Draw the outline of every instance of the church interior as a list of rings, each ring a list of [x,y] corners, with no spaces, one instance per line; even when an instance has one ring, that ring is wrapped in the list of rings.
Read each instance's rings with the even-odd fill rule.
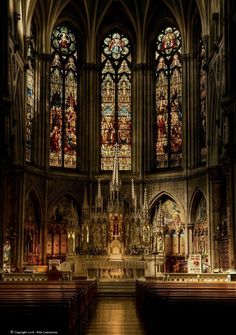
[[[216,318],[229,320],[236,303],[236,136],[234,132],[236,125],[236,49],[234,38],[236,27],[236,2],[231,0],[1,0],[0,107],[0,136],[2,148],[0,158],[0,311],[5,321],[6,335],[21,330],[64,335],[95,334],[99,335],[165,334],[170,317],[175,325],[184,322],[183,317],[193,320],[193,315],[202,321],[195,325],[203,335],[218,330],[217,326],[203,316],[212,311]],[[113,307],[122,313],[133,308],[138,317],[122,331],[111,323],[114,329],[87,331],[98,307],[105,300],[107,316]],[[115,304],[120,299],[132,304],[120,309]],[[9,328],[13,316],[18,320]],[[35,328],[35,324],[41,324],[42,328]]]

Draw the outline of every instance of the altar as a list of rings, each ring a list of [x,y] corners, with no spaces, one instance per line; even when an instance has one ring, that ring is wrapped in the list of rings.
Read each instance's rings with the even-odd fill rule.
[[[107,279],[111,280],[116,279],[134,279],[141,278],[145,276],[145,271],[147,268],[147,264],[146,260],[134,259],[111,260],[106,257],[94,257],[90,258],[81,256],[75,256],[73,259],[74,264],[75,276],[85,276],[88,278]]]
[[[146,261],[113,261],[108,260],[108,261],[85,261],[85,267],[87,270],[87,274],[88,278],[109,279],[130,279],[144,277],[145,273]]]

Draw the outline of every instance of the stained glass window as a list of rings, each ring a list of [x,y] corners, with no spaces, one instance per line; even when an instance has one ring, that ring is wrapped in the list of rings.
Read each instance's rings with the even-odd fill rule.
[[[33,68],[30,66],[26,72],[26,91],[27,89],[26,96],[26,105],[25,126],[25,138],[26,136],[25,145],[25,159],[28,163],[32,161],[32,130],[34,115],[34,92],[35,76]]]
[[[104,39],[102,48],[101,59],[102,70],[101,71],[101,170],[113,170],[113,159],[115,151],[115,145],[118,144],[119,148],[119,170],[131,170],[132,129],[131,110],[131,55],[130,44],[128,38],[122,34],[116,32],[110,34]]]
[[[206,48],[204,43],[201,39],[200,44],[200,157],[201,163],[207,162],[206,161],[206,107],[207,87],[207,82],[206,61]]]
[[[27,41],[27,49],[28,67],[26,71],[26,102],[25,125],[25,161],[31,163],[32,161],[32,150],[33,124],[35,109],[35,76],[34,63],[32,60],[33,47],[32,38],[30,37]]]
[[[181,36],[179,31],[175,28],[169,26],[162,31],[157,37],[155,53],[155,96],[156,118],[156,167],[161,168],[180,167],[182,164],[182,140],[183,136],[182,121],[182,76],[181,53]]]
[[[54,30],[51,37],[51,52],[52,56],[50,76],[50,166],[69,168],[76,168],[77,156],[77,87],[78,83],[77,72],[77,48],[75,34],[67,27],[63,25],[56,28]]]

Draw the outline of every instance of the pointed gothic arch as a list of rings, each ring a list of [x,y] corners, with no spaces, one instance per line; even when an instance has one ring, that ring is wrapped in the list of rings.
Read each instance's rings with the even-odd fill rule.
[[[201,190],[197,188],[194,193],[191,203],[190,213],[191,223],[192,223],[191,228],[192,241],[189,242],[192,243],[192,253],[201,255],[202,261],[203,271],[208,272],[210,268],[209,261],[209,236],[208,238],[209,232],[209,222],[207,208],[207,202],[206,198]]]
[[[78,242],[78,237],[81,233],[80,221],[81,209],[76,198],[71,195],[72,194],[60,194],[51,204],[48,210],[48,218],[49,218],[46,229],[47,240],[46,243],[46,255],[47,259],[54,258],[59,258],[62,260],[66,260],[66,254],[71,252],[75,252],[77,247],[79,247]]]
[[[165,192],[161,192],[155,199],[152,206],[151,215],[151,220],[153,229],[155,229],[154,227],[161,223],[163,227],[163,234],[164,232],[163,240],[164,244],[165,264],[165,268],[167,272],[186,272],[186,263],[185,259],[186,251],[186,240],[185,236],[186,232],[185,216],[183,210],[183,208],[179,202],[176,202],[171,194]]]

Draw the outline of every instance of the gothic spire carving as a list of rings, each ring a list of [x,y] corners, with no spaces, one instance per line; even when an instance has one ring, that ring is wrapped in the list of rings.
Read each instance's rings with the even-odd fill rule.
[[[113,170],[112,177],[110,185],[110,191],[112,192],[117,191],[115,192],[119,192],[121,183],[119,177],[119,148],[117,142],[115,145],[114,159],[113,164]]]
[[[109,204],[108,206],[110,211],[118,210],[120,207],[120,190],[121,182],[119,176],[119,154],[118,145],[116,142],[115,147],[114,158],[113,165],[113,169],[112,178],[110,184],[110,195]]]
[[[148,201],[147,194],[147,190],[145,187],[144,191],[144,195],[143,208],[143,216],[146,218],[150,217],[149,216],[149,210]]]
[[[99,208],[101,212],[103,209],[103,198],[101,190],[101,181],[102,180],[98,179],[98,185],[97,194],[95,200],[96,210],[96,212]]]
[[[87,189],[85,188],[84,192],[84,196],[83,200],[82,211],[85,219],[86,218],[87,218],[89,214],[89,206],[88,202]]]
[[[134,208],[136,214],[137,210],[137,196],[135,192],[134,185],[134,181],[135,180],[131,179],[131,194],[132,204]]]

